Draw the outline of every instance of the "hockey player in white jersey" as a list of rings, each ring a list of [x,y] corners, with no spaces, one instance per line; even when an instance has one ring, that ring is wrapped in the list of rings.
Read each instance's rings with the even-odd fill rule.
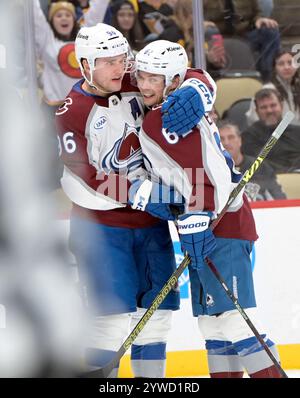
[[[186,91],[188,96],[194,95],[194,101],[201,100],[205,111],[211,110],[212,102],[210,94],[201,84],[193,79],[194,70],[187,70],[187,57],[184,49],[178,44],[162,40],[151,43],[136,55],[136,79],[146,105],[153,108],[145,117],[140,135],[140,142],[148,170],[167,185],[171,180],[174,187],[185,197],[185,214],[178,217],[178,230],[182,248],[190,254],[192,260],[189,267],[191,284],[193,314],[198,317],[199,327],[205,339],[211,377],[238,378],[243,376],[244,368],[252,378],[267,377],[280,377],[279,373],[221,286],[204,261],[205,257],[209,256],[225,279],[226,283],[235,294],[251,318],[256,318],[256,304],[253,283],[250,255],[253,243],[257,238],[253,216],[246,197],[241,195],[229,209],[213,233],[208,227],[211,219],[215,218],[225,205],[230,193],[241,176],[235,171],[233,162],[220,143],[219,132],[207,114],[202,118],[198,125],[182,138],[175,132],[171,133],[162,128],[162,110],[168,110],[171,106],[178,114],[177,120],[168,120],[180,130],[183,114],[192,111],[182,96],[182,90]],[[265,340],[275,356],[279,357],[274,343],[263,334]],[[172,92],[165,104],[161,107],[164,97]],[[181,94],[177,90],[181,85]],[[259,329],[262,334],[263,330],[259,325]]]
[[[127,335],[130,319],[143,312],[143,308],[147,308],[175,268],[174,255],[167,221],[162,221],[146,212],[140,212],[127,205],[127,186],[132,178],[141,177],[144,173],[140,166],[143,162],[138,137],[138,132],[144,112],[141,98],[136,87],[131,86],[129,75],[125,74],[128,51],[128,43],[121,33],[112,27],[104,24],[81,29],[75,43],[76,53],[84,79],[75,84],[62,107],[57,110],[56,117],[61,154],[64,165],[64,172],[61,182],[65,192],[73,202],[70,236],[70,246],[77,260],[81,283],[85,282],[85,303],[96,319],[86,351],[87,364],[95,368],[104,366],[114,355]],[[164,377],[165,357],[167,333],[170,327],[171,311],[179,308],[178,292],[173,291],[167,301],[161,306],[132,351],[134,373],[136,377]],[[149,203],[146,209],[156,216],[168,218],[164,213],[168,206]],[[117,373],[116,369],[110,376],[115,377]]]
[[[127,335],[130,318],[138,319],[149,306],[175,268],[174,253],[167,222],[158,219],[169,219],[173,217],[167,204],[162,203],[164,192],[161,184],[148,181],[143,166],[143,158],[138,136],[144,113],[142,97],[131,83],[130,74],[125,73],[128,63],[128,43],[121,33],[111,26],[100,24],[94,27],[80,29],[75,44],[76,55],[84,78],[75,85],[62,106],[55,112],[61,157],[64,164],[64,171],[61,183],[64,190],[73,203],[71,219],[70,244],[78,263],[81,283],[86,278],[85,297],[89,307],[94,303],[95,326],[87,349],[88,364],[101,368],[113,357]],[[136,377],[163,377],[165,373],[166,341],[171,322],[171,311],[179,308],[179,293],[174,289],[153,316],[132,347],[132,367]],[[168,200],[173,202],[174,190],[167,188]],[[146,198],[145,192],[158,194]],[[127,205],[128,200],[133,207]],[[117,374],[116,368],[112,376]]]

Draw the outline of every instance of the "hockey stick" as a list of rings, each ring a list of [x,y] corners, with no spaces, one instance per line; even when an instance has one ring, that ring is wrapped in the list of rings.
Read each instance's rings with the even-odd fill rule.
[[[287,374],[284,371],[279,363],[266,343],[244,310],[239,303],[237,299],[229,288],[213,263],[207,256],[205,260],[208,266],[213,273],[224,289],[227,295],[231,300],[239,312],[242,316],[253,333],[277,369],[283,378],[288,378]]]
[[[82,377],[95,378],[106,378],[114,368],[118,366],[119,361],[143,329],[148,321],[166,297],[171,290],[176,284],[180,276],[191,261],[190,255],[186,255],[181,263],[171,276],[153,301],[151,305],[140,320],[119,349],[112,360],[102,368],[86,373]],[[213,230],[218,224],[230,206],[247,183],[248,183],[267,156],[294,117],[293,112],[287,112],[279,125],[278,125],[250,168],[245,172],[239,183],[230,195],[226,205],[216,219],[212,223],[210,227]],[[287,378],[287,376],[266,344],[234,296],[230,291],[214,266],[207,258],[207,264],[222,285],[228,295],[255,335],[282,376]]]

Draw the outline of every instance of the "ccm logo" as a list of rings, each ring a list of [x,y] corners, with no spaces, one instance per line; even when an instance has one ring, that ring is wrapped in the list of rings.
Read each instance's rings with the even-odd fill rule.
[[[208,222],[206,221],[204,222],[193,223],[186,225],[179,225],[179,229],[190,229],[195,228],[204,227],[208,225]]]
[[[209,91],[205,85],[203,84],[202,84],[198,85],[198,86],[203,93],[205,98],[206,98],[207,104],[207,105],[211,105],[212,103],[212,97]]]
[[[196,85],[198,88],[203,94],[206,100],[207,105],[211,105],[212,103],[212,96],[210,92],[210,91],[206,85],[202,83],[197,80],[194,79],[190,81],[191,83]]]

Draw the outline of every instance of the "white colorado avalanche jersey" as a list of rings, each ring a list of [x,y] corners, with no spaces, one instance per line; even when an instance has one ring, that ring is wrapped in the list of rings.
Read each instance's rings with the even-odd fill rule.
[[[130,85],[130,77],[126,74],[124,78],[121,91],[106,98],[92,95],[82,90],[83,79],[75,85],[62,106],[57,110],[56,117],[60,154],[64,164],[64,171],[61,183],[65,192],[74,204],[75,212],[81,216],[110,225],[123,225],[135,227],[147,225],[148,221],[153,224],[156,220],[145,212],[135,211],[127,206],[128,194],[128,187],[133,179],[146,177],[146,172],[143,166],[143,158],[138,136],[144,114],[141,97],[136,87]],[[125,217],[130,211],[131,217]],[[131,218],[132,225],[127,224]],[[124,224],[121,220],[124,215]],[[118,213],[113,209],[119,209]],[[110,210],[114,210],[113,214]]]

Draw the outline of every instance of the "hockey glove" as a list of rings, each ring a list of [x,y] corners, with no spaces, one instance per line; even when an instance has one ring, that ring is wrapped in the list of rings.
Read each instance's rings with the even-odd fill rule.
[[[180,214],[183,211],[184,199],[173,187],[168,187],[164,185],[147,180],[143,181],[139,180],[134,180],[129,190],[129,203],[133,209],[137,209],[142,211],[146,211],[156,217],[166,220],[175,220],[176,211],[174,215],[171,207],[175,205]]]
[[[189,131],[196,126],[203,116],[205,111],[202,99],[200,95],[196,89],[190,86],[186,86],[179,89],[168,96],[166,101],[162,104],[162,114],[163,128],[167,128],[169,132],[176,132],[180,136]]]
[[[187,251],[191,258],[191,266],[196,269],[201,269],[204,263],[204,259],[216,248],[216,241],[213,233],[209,227],[209,224],[212,214],[211,212],[199,212],[197,213],[192,213],[181,216],[178,220],[178,231],[182,248],[183,251]]]

